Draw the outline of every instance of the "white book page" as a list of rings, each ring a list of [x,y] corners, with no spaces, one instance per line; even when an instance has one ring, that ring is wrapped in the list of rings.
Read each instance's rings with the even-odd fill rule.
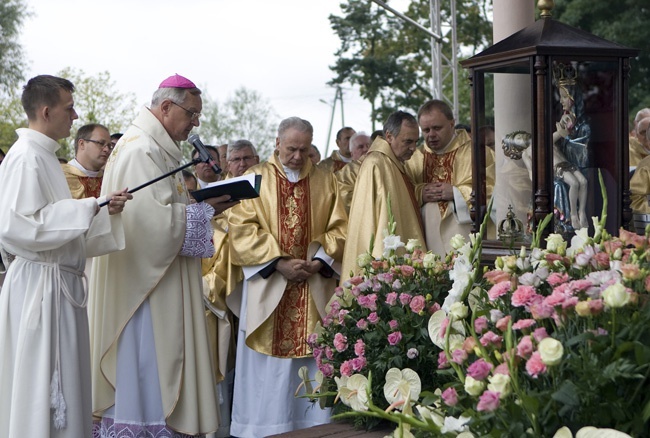
[[[255,188],[255,180],[256,174],[252,173],[247,174],[237,177],[235,177],[225,180],[218,181],[210,183],[205,188],[223,185],[233,183],[240,181],[248,181],[251,187]]]

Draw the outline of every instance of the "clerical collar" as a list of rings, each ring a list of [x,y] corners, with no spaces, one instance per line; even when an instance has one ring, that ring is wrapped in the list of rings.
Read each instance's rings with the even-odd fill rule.
[[[346,163],[350,163],[352,161],[352,157],[348,158],[344,156],[339,152],[339,156],[341,160],[342,161]]]
[[[284,171],[286,175],[288,180],[293,183],[294,183],[299,181],[300,171],[302,170],[297,170],[291,169],[283,165],[282,166]]]
[[[84,168],[75,158],[68,162],[68,164],[69,164],[82,172],[87,176],[89,177],[96,178],[100,171],[92,171],[85,168]]]
[[[447,153],[454,141],[457,136],[457,135],[455,132],[454,134],[447,145],[441,150],[437,151],[432,151],[436,154],[441,155]]]

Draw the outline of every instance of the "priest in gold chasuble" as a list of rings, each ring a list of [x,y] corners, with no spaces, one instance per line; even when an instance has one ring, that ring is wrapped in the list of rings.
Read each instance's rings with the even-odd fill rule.
[[[383,249],[384,231],[388,229],[388,197],[391,201],[391,208],[396,224],[396,233],[405,244],[410,239],[417,239],[424,246],[424,237],[420,215],[421,193],[424,189],[420,186],[416,187],[406,173],[405,164],[409,160],[416,149],[416,144],[419,137],[419,130],[415,118],[410,114],[399,111],[390,116],[383,127],[386,140],[380,137],[376,138],[361,166],[357,177],[351,202],[349,223],[343,263],[341,282],[360,271],[356,258],[369,250],[371,240],[374,239],[372,256],[376,258],[382,257]]]
[[[282,121],[279,127],[275,153],[268,162],[253,167],[248,171],[262,175],[260,198],[243,201],[231,211],[229,218],[230,258],[232,263],[243,268],[245,280],[241,300],[231,434],[240,437],[260,437],[309,427],[329,421],[329,412],[315,408],[305,399],[294,398],[294,392],[300,382],[297,370],[302,366],[309,366],[312,377],[317,369],[305,340],[325,313],[325,305],[333,294],[346,233],[347,219],[333,173],[314,167],[308,156],[313,136],[312,124],[302,119],[294,117]]]

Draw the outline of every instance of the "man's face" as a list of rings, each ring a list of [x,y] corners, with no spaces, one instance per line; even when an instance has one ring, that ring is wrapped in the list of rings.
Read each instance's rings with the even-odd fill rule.
[[[55,140],[63,139],[69,136],[72,124],[74,120],[78,119],[78,116],[74,108],[74,101],[71,92],[60,88],[59,93],[59,102],[53,106],[48,108],[49,124],[49,136]]]
[[[195,169],[196,174],[199,179],[205,182],[215,182],[219,180],[220,176],[213,171],[211,166],[206,163],[203,162],[196,164]],[[211,156],[214,161],[218,162],[219,158],[217,152],[209,148],[208,150]]]
[[[225,144],[217,147],[217,149],[219,152],[219,158],[218,162],[220,167],[225,170],[228,169],[227,152],[228,146],[229,145]]]
[[[650,146],[647,137],[647,132],[650,125],[650,118],[645,118],[640,121],[637,125],[636,131],[636,135],[637,139],[646,150],[650,150]]]
[[[356,132],[352,129],[344,129],[340,136],[341,137],[336,139],[336,143],[339,148],[341,154],[346,157],[350,157],[350,149],[349,145],[350,139]]]
[[[431,111],[421,115],[418,121],[427,146],[434,151],[441,151],[449,144],[454,134],[454,120],[448,120],[443,113],[435,109]]]
[[[351,158],[354,160],[358,160],[367,153],[370,147],[370,137],[365,135],[356,136],[350,148],[351,154]]]
[[[311,147],[312,135],[306,132],[301,132],[293,128],[288,128],[281,137],[276,138],[276,148],[280,162],[285,166],[293,170],[301,170],[309,158],[309,151]]]
[[[79,142],[77,152],[77,160],[81,162],[84,167],[89,166],[88,170],[97,171],[104,167],[112,150],[112,145],[109,132],[105,129],[100,127],[96,127],[87,139],[80,139]]]
[[[237,177],[243,175],[248,169],[254,165],[259,163],[259,156],[254,155],[250,147],[246,147],[239,150],[234,150],[232,151],[228,160],[228,170],[232,175],[233,177]]]
[[[386,133],[386,139],[397,158],[402,162],[409,160],[415,151],[419,137],[419,129],[417,124],[413,124],[403,121],[398,135],[394,136],[390,133]]]
[[[167,105],[168,111],[167,116],[163,123],[165,128],[173,140],[178,141],[186,141],[192,129],[200,125],[199,119],[195,115],[200,113],[202,109],[202,100],[200,95],[193,95],[186,91],[186,97],[184,102],[180,105],[167,101],[162,104]]]

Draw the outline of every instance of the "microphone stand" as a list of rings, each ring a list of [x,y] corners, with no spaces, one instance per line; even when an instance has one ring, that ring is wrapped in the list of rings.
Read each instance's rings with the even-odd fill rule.
[[[133,193],[154,183],[159,181],[180,171],[192,165],[198,164],[204,162],[198,158],[197,158],[175,169],[157,177],[134,188],[127,191],[127,193]],[[99,208],[108,205],[111,199],[109,199],[99,204]]]

